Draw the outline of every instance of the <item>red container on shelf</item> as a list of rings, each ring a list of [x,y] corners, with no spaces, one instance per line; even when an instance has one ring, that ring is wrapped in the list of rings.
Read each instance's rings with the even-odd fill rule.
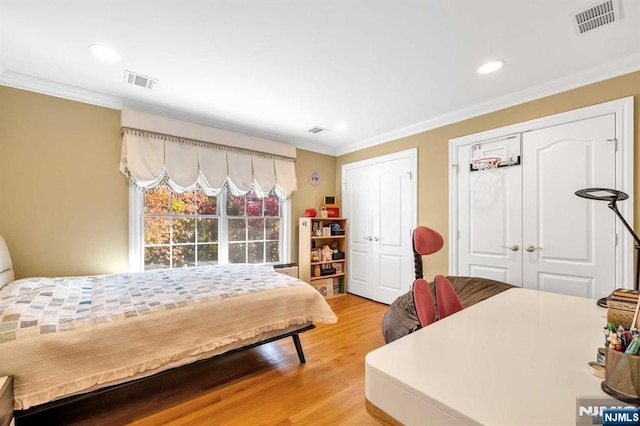
[[[311,208],[307,209],[306,208],[304,214],[305,216],[306,217],[316,217],[317,213],[315,209]]]
[[[340,218],[340,208],[338,207],[326,207],[326,209],[328,213],[328,217],[331,218]]]

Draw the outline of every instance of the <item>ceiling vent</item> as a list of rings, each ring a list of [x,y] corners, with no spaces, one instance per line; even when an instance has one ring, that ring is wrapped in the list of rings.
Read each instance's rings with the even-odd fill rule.
[[[308,130],[309,133],[315,134],[319,134],[328,132],[329,130],[325,128],[319,127],[321,126],[317,126],[313,128]]]
[[[607,24],[612,23],[621,19],[618,0],[609,0],[585,10],[580,11],[574,14],[573,19],[574,27],[579,35]]]
[[[124,72],[124,81],[125,83],[134,85],[149,89],[154,89],[158,81],[158,80],[126,70]]]

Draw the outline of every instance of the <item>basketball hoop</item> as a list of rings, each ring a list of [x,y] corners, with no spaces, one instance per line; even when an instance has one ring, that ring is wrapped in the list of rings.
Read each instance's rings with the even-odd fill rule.
[[[472,170],[483,171],[490,171],[494,170],[498,168],[501,162],[501,157],[483,157],[481,158],[477,158],[472,160]]]

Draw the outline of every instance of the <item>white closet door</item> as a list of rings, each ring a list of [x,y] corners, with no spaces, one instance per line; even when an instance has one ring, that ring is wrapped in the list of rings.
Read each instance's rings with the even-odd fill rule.
[[[348,292],[380,302],[390,304],[399,296],[407,292],[413,281],[413,251],[411,241],[411,231],[415,228],[416,206],[415,164],[416,160],[415,150],[403,152],[343,166],[344,187],[343,200],[345,215],[349,220],[348,233]]]
[[[345,178],[346,186],[343,196],[343,205],[345,216],[349,219],[348,230],[348,250],[347,257],[348,261],[347,274],[348,292],[365,297],[372,298],[376,291],[377,280],[371,265],[371,259],[373,255],[372,233],[374,218],[372,213],[377,205],[377,193],[371,186],[374,171],[371,165],[347,170]]]
[[[399,296],[407,292],[414,280],[413,254],[412,241],[412,211],[414,207],[412,188],[412,167],[410,158],[404,158],[385,162],[376,165],[377,184],[379,197],[377,210],[378,214],[374,216],[378,223],[374,225],[373,245],[374,249],[373,266],[376,270],[375,274],[379,279],[374,300],[390,304]]]
[[[521,166],[504,167],[491,171],[470,171],[471,158],[496,156],[507,160],[512,152],[517,156],[520,151],[520,138],[517,136],[506,139],[458,147],[458,186],[458,203],[459,209],[458,224],[459,234],[458,247],[459,275],[487,278],[522,286],[522,211]]]
[[[575,191],[589,187],[615,188],[615,114],[602,116],[528,132],[523,135],[523,247],[523,281],[524,287],[591,298],[599,298],[607,295],[616,287],[615,260],[615,216],[605,202],[586,200],[575,196]]]

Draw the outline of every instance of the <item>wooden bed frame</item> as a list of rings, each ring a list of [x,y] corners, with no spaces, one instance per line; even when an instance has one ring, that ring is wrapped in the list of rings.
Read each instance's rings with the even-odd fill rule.
[[[306,361],[300,340],[299,334],[316,328],[315,324],[309,323],[301,328],[245,346],[233,349],[206,359],[199,360],[189,364],[167,370],[145,377],[84,393],[63,398],[35,406],[25,410],[15,410],[14,415],[18,426],[20,419],[24,419],[32,415],[71,404],[99,395],[139,383],[159,376],[166,375],[177,370],[186,369],[194,365],[220,358],[257,347],[269,343],[289,337],[293,340],[300,363],[305,365]]]

